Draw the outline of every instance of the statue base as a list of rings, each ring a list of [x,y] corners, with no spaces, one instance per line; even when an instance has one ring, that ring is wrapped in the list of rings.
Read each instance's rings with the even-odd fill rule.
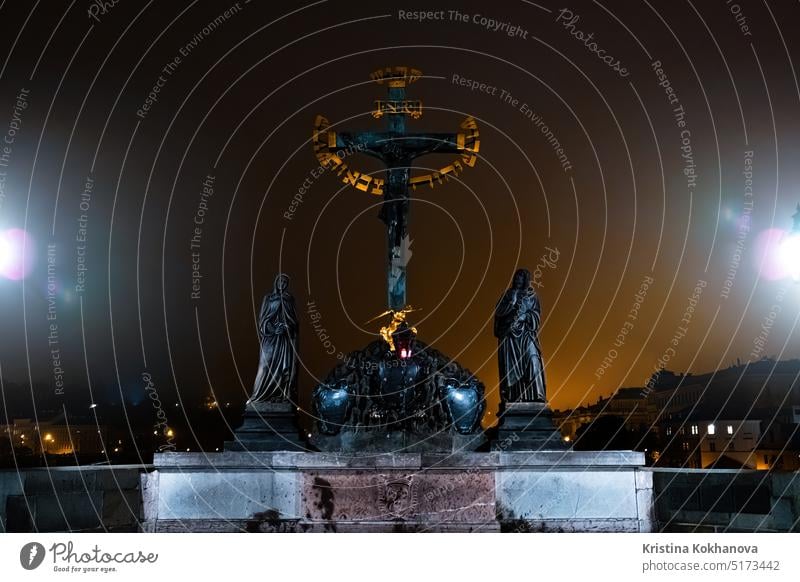
[[[228,451],[307,451],[305,443],[301,440],[296,420],[296,407],[288,402],[255,402],[246,405],[243,424],[234,433],[234,440],[225,442],[224,449]]]
[[[653,532],[653,473],[644,468],[644,453],[629,451],[569,451],[534,452],[396,453],[359,455],[285,452],[156,453],[152,470],[142,474],[143,532],[585,532]]]
[[[344,430],[337,435],[332,436],[316,434],[309,439],[310,444],[321,452],[336,453],[384,453],[388,452],[411,453],[453,453],[477,451],[488,447],[488,441],[482,432],[466,435],[450,432],[443,432],[435,434],[421,434],[410,431]]]
[[[501,409],[498,415],[499,425],[496,438],[492,444],[492,450],[511,451],[565,450],[569,447],[564,442],[559,431],[555,426],[552,419],[552,412],[547,403],[543,402],[514,402],[501,404]]]

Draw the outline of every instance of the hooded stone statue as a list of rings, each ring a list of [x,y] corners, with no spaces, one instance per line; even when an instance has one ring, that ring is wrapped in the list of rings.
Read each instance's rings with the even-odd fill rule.
[[[531,286],[531,273],[526,269],[519,269],[515,274],[511,286],[498,302],[495,310],[494,333],[499,342],[498,353],[501,393],[501,397],[504,402],[546,402],[546,392],[543,365],[538,337],[541,318],[541,309],[538,297]]]
[[[294,299],[288,291],[289,277],[282,273],[275,278],[273,291],[264,297],[261,307],[258,324],[258,330],[260,345],[260,358],[258,371],[249,403],[294,401],[296,396],[298,332],[299,328]]]

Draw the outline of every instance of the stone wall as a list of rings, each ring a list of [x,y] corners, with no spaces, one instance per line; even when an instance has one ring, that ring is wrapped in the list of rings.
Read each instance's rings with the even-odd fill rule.
[[[0,471],[0,532],[112,531],[131,532],[139,531],[142,519],[140,483],[141,466],[59,467]]]

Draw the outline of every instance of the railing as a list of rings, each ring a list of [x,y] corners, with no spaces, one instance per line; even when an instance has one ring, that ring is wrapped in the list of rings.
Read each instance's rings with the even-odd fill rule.
[[[687,469],[655,468],[646,470],[653,472],[655,516],[659,531],[770,532],[800,531],[800,473],[714,469]]]

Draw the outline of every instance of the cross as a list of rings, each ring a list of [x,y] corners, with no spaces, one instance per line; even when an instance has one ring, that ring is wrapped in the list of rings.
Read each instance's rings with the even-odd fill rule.
[[[398,312],[406,308],[406,267],[410,257],[408,232],[409,186],[416,190],[417,186],[428,183],[430,187],[460,173],[465,166],[474,166],[479,148],[477,124],[470,116],[461,125],[462,133],[410,133],[406,131],[407,117],[418,119],[422,114],[422,102],[406,99],[406,87],[420,78],[422,72],[406,67],[392,67],[373,72],[371,79],[381,85],[387,84],[388,99],[375,101],[374,118],[385,118],[385,131],[337,132],[329,130],[329,121],[321,116],[317,117],[313,136],[314,150],[323,167],[337,170],[343,181],[360,190],[382,196],[383,200],[379,217],[385,223],[387,231],[387,293],[389,311]],[[343,160],[342,151],[363,153],[381,160],[386,167],[386,180],[351,170]],[[433,153],[454,153],[460,155],[452,163],[433,173],[415,177],[410,176],[411,167],[416,158]]]

